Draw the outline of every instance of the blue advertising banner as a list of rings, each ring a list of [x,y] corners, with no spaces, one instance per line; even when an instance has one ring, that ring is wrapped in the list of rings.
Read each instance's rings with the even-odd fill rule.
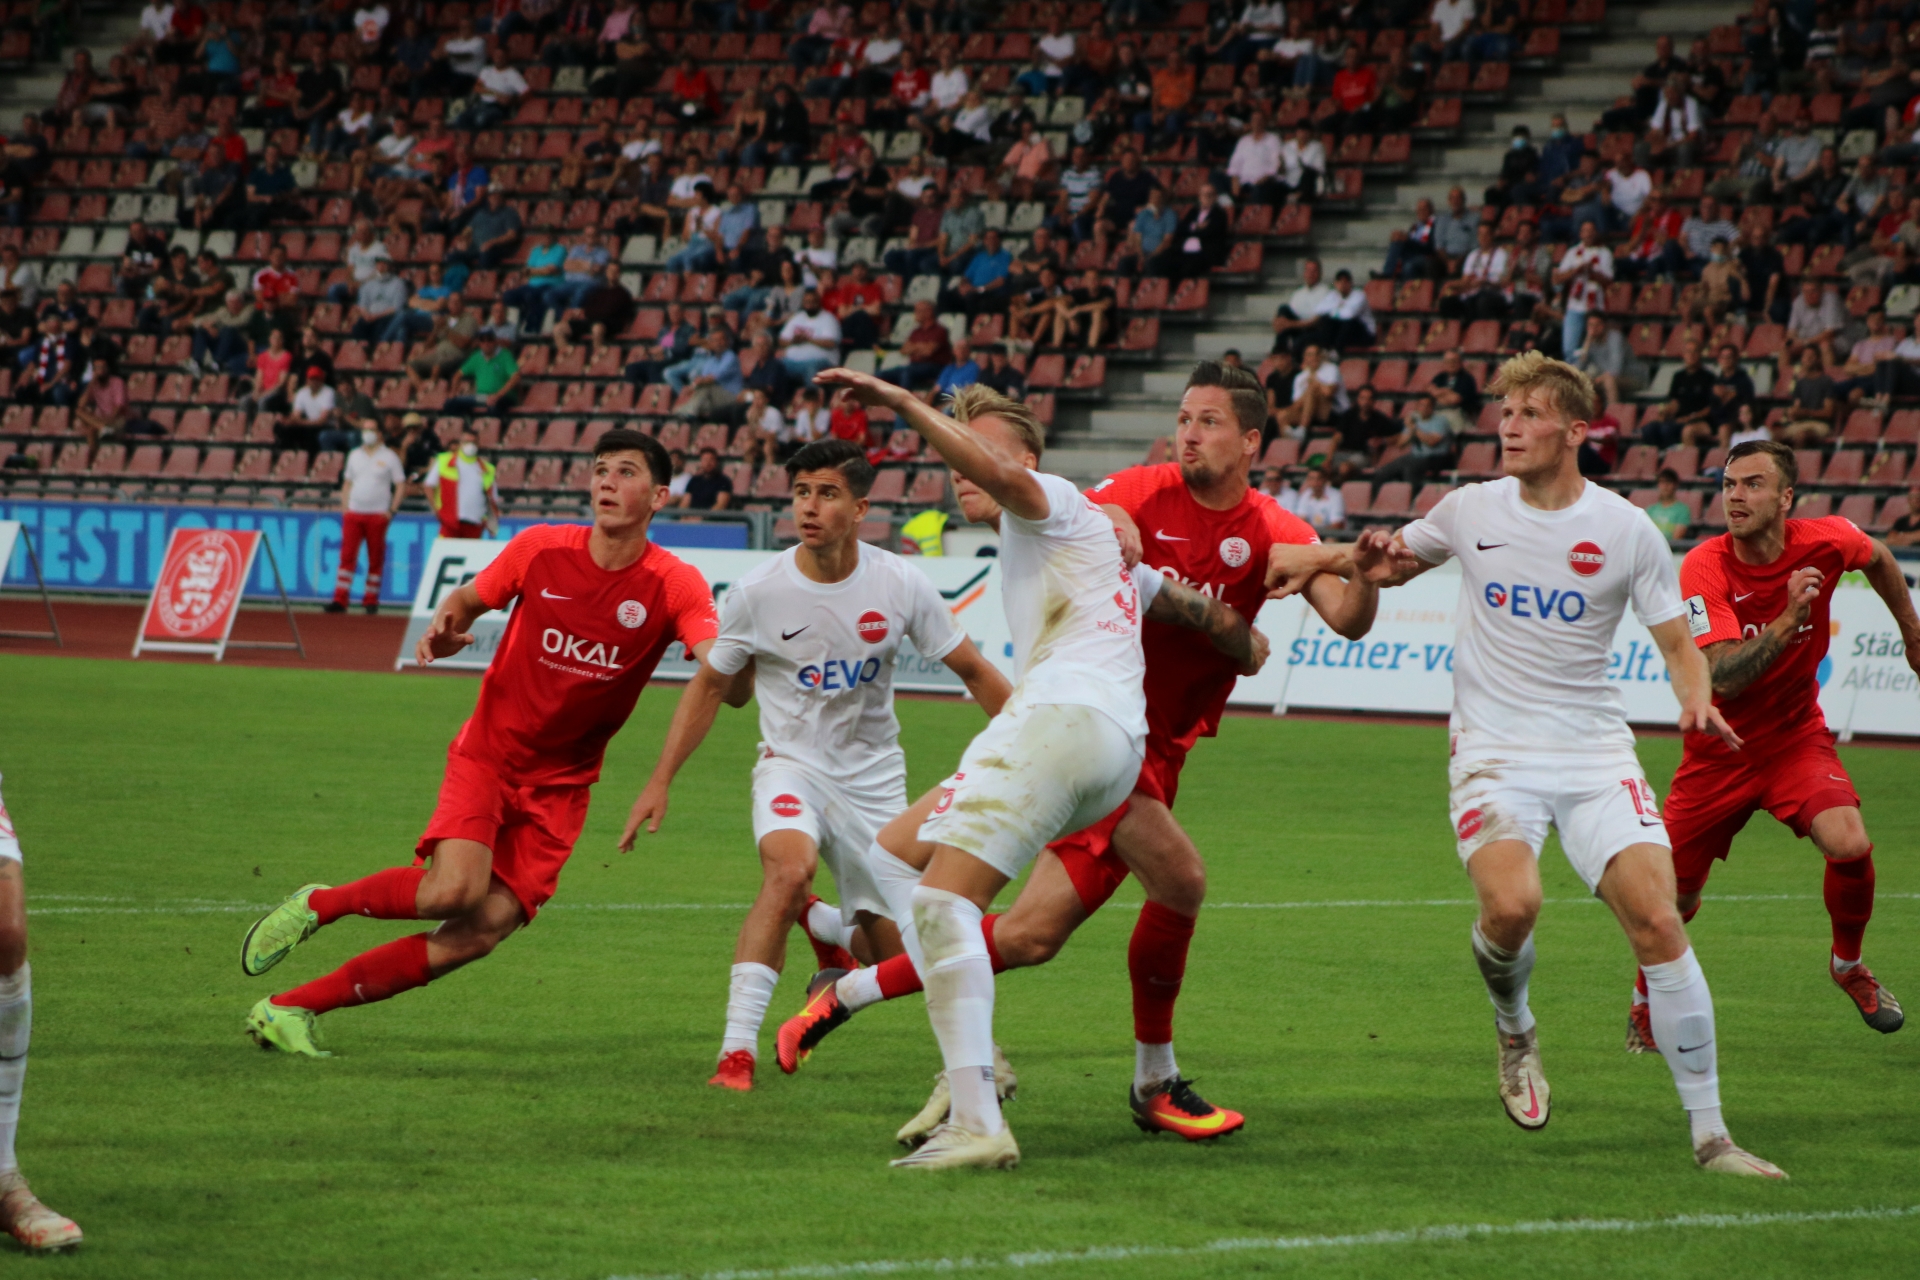
[[[174,528],[260,530],[293,600],[318,601],[332,598],[340,551],[341,521],[338,510],[253,510],[209,506],[0,500],[0,520],[18,520],[32,539],[50,591],[150,592]],[[381,600],[402,607],[411,603],[438,528],[437,521],[426,514],[402,513],[389,526]],[[678,525],[663,521],[654,526],[654,539],[666,546],[745,548],[746,526],[739,524]],[[23,545],[16,545],[0,583],[12,588],[35,585]],[[269,556],[260,555],[245,590],[248,596],[276,595]],[[502,519],[500,529],[502,540],[539,520]],[[359,600],[365,575],[363,554],[352,589],[352,599]]]

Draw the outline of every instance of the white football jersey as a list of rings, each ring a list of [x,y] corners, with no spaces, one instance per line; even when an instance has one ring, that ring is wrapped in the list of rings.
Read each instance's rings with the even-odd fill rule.
[[[1045,519],[1029,522],[1005,510],[999,531],[1003,606],[1014,648],[1016,696],[1029,705],[1052,704],[1084,705],[1100,710],[1142,740],[1146,733],[1140,594],[1134,577],[1124,565],[1111,519],[1066,478],[1030,471],[1041,484],[1051,507]]]
[[[754,659],[763,753],[802,761],[831,777],[869,784],[904,770],[891,684],[897,651],[905,638],[928,660],[942,659],[967,639],[932,580],[895,554],[861,543],[859,565],[847,579],[830,585],[814,582],[798,570],[795,548],[768,560],[733,584],[722,601],[720,632],[706,659],[721,674],[736,674]]]
[[[1651,627],[1685,613],[1671,552],[1656,526],[1626,499],[1590,482],[1574,505],[1558,511],[1537,510],[1523,502],[1518,479],[1510,477],[1454,490],[1425,517],[1402,530],[1406,547],[1431,564],[1458,557],[1462,573],[1453,662],[1454,702],[1451,720],[1457,754],[1489,747],[1564,752],[1631,750],[1633,741],[1612,666],[1612,638],[1630,600],[1640,622]]]

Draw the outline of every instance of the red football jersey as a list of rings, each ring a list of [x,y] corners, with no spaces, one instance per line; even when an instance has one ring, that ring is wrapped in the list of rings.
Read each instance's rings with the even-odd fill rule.
[[[583,785],[598,780],[605,744],[627,719],[666,646],[676,640],[690,646],[718,635],[711,590],[699,572],[654,543],[632,566],[612,573],[599,567],[588,552],[589,525],[541,525],[522,530],[473,582],[482,602],[497,610],[517,600],[483,680],[476,708],[453,742],[453,751],[477,759],[516,786]]]
[[[1830,601],[1843,572],[1864,567],[1872,557],[1873,541],[1846,518],[1787,519],[1784,552],[1771,564],[1756,566],[1739,561],[1728,533],[1702,543],[1687,554],[1680,573],[1691,632],[1698,647],[1751,638],[1787,609],[1787,581],[1798,568],[1814,567],[1824,575],[1820,592],[1799,634],[1754,683],[1733,698],[1714,698],[1728,722],[1744,740],[1825,730],[1816,672],[1830,644]],[[1727,750],[1714,735],[1689,735],[1688,749]]]
[[[1098,483],[1088,494],[1095,503],[1119,506],[1133,518],[1142,536],[1144,562],[1171,578],[1228,604],[1250,620],[1256,617],[1266,598],[1264,578],[1269,550],[1274,543],[1309,544],[1320,541],[1311,526],[1280,507],[1271,497],[1251,488],[1237,506],[1220,512],[1201,506],[1190,494],[1177,463],[1129,468]],[[1238,673],[1234,663],[1198,631],[1150,620],[1143,629],[1146,670],[1145,688],[1150,736],[1189,748],[1197,737],[1214,735]]]

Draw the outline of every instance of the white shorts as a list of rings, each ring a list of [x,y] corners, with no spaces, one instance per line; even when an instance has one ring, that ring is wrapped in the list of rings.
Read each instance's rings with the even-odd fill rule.
[[[23,861],[22,851],[10,815],[6,809],[3,797],[0,797],[0,858],[7,858],[18,862]]]
[[[1463,864],[1482,846],[1498,840],[1524,840],[1538,858],[1550,824],[1558,831],[1568,862],[1592,891],[1614,856],[1637,842],[1671,848],[1654,794],[1635,755],[1626,755],[1530,755],[1523,759],[1478,754],[1454,758],[1450,764],[1450,816]]]
[[[903,772],[889,783],[865,789],[842,784],[799,762],[769,755],[757,763],[752,774],[752,810],[755,845],[773,831],[796,830],[813,840],[835,883],[843,923],[853,924],[856,911],[865,910],[883,917],[891,914],[868,868],[866,855],[880,828],[908,806]]]
[[[1143,760],[1145,743],[1098,709],[1075,704],[1023,704],[1016,697],[972,741],[920,833],[922,839],[955,847],[984,861],[1010,878],[1016,878],[1051,840],[1095,823],[1118,807],[1132,791]]]

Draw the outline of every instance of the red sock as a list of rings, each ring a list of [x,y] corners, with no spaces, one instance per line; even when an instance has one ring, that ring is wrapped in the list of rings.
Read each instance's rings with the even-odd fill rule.
[[[355,957],[335,971],[271,999],[277,1006],[305,1008],[317,1015],[344,1006],[378,1002],[428,983],[432,976],[429,969],[426,933],[400,938]]]
[[[386,869],[336,888],[316,890],[309,898],[309,906],[318,914],[320,926],[328,925],[343,916],[351,914],[378,919],[418,920],[417,899],[419,885],[426,872],[425,867],[407,866]]]
[[[1640,1003],[1648,1003],[1649,993],[1646,976],[1643,968],[1636,968],[1635,990],[1640,998]]]
[[[891,1000],[923,990],[923,984],[909,956],[903,953],[882,961],[875,966],[875,975],[884,1000]]]
[[[1825,902],[1831,921],[1834,957],[1844,961],[1856,962],[1860,959],[1863,934],[1872,914],[1876,878],[1870,847],[1868,853],[1858,859],[1827,862],[1823,885]]]
[[[1148,900],[1143,906],[1128,948],[1128,965],[1132,986],[1136,1041],[1147,1044],[1166,1044],[1172,1041],[1173,1009],[1183,981],[1188,952],[1196,920]]]
[[[982,928],[985,944],[993,973],[997,974],[1005,971],[1007,967],[998,951],[995,940],[995,924],[1001,916],[997,913],[984,916],[982,922]]]

